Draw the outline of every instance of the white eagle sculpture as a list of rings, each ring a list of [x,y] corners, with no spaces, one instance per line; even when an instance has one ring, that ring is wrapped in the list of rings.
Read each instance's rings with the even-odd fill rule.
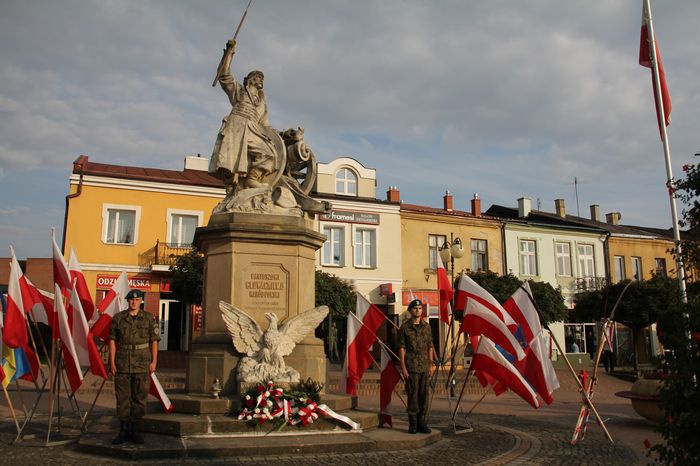
[[[320,306],[285,320],[279,328],[276,313],[265,313],[270,325],[264,333],[257,321],[243,311],[228,303],[220,301],[219,306],[222,312],[223,319],[232,338],[235,349],[245,355],[238,364],[238,382],[253,383],[262,381],[287,382],[297,382],[301,379],[299,372],[285,364],[283,357],[289,355],[297,344],[301,341],[319,325],[328,314],[329,310],[327,306]]]

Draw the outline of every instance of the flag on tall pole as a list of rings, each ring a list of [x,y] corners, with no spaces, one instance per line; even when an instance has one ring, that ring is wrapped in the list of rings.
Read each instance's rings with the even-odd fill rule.
[[[56,298],[54,301],[54,311],[57,319],[58,333],[62,346],[62,351],[66,372],[72,392],[76,392],[82,384],[83,378],[77,353],[68,321],[66,310],[61,297],[61,291],[60,286],[56,282],[55,287]]]
[[[382,345],[381,349],[380,370],[380,416],[379,427],[387,424],[393,428],[393,418],[391,414],[391,401],[393,392],[401,377],[396,367],[387,350]]]
[[[92,328],[93,334],[104,342],[108,342],[109,333],[109,329],[112,319],[115,315],[128,307],[125,298],[129,291],[129,287],[128,278],[126,272],[122,272],[104,298],[98,307],[99,317]]]
[[[107,379],[108,375],[98,349],[94,340],[92,332],[89,329],[85,314],[83,310],[76,282],[71,290],[70,303],[70,308],[72,315],[72,325],[71,330],[79,362],[81,366],[89,366],[93,374]]]
[[[518,360],[523,359],[525,355],[520,344],[505,324],[499,319],[497,315],[479,301],[469,298],[464,314],[460,330],[469,334],[470,336],[483,335],[489,338],[499,345]]]
[[[68,294],[71,287],[71,279],[69,270],[62,253],[57,245],[55,237],[55,231],[52,227],[53,264],[54,283],[58,285],[63,293]]]
[[[455,309],[460,310],[465,310],[469,301],[476,301],[491,312],[495,314],[506,326],[514,330],[518,326],[514,320],[495,298],[466,274],[462,273],[458,282],[457,286],[455,304]]]
[[[28,336],[26,326],[26,321],[20,285],[20,278],[23,274],[14,253],[14,249],[10,246],[11,259],[10,264],[10,272],[8,282],[7,306],[4,324],[4,331],[3,336],[5,344],[11,348],[20,348],[28,344]]]
[[[342,380],[345,384],[345,392],[350,395],[356,396],[356,389],[366,369],[371,365],[373,360],[369,352],[376,339],[376,333],[385,318],[382,312],[358,293],[357,297],[355,314],[349,313],[347,319],[347,327],[346,348]]]
[[[77,292],[86,318],[89,323],[92,318],[95,308],[94,302],[90,294],[86,280],[79,262],[73,249],[71,246],[68,268],[71,280],[73,282]]]
[[[666,83],[665,74],[656,42],[651,10],[650,0],[643,0],[643,10],[640,43],[640,52],[639,61],[642,66],[651,67],[653,88],[655,100],[657,119],[663,145],[666,174],[666,185],[668,189],[672,218],[672,226],[674,235],[677,270],[677,278],[683,301],[687,302],[684,264],[682,258],[681,242],[675,191],[675,183],[672,170],[672,165],[666,125],[670,124],[671,102]]]

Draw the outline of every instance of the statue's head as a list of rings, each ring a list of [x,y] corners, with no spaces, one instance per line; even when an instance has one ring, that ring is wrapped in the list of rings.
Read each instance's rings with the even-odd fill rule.
[[[249,82],[259,89],[263,89],[264,76],[263,72],[258,70],[252,70],[244,79],[243,86],[247,86]],[[257,81],[254,84],[253,81]]]

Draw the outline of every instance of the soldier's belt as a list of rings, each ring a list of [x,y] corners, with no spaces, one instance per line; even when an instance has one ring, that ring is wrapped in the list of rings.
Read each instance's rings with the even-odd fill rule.
[[[148,349],[150,345],[149,343],[142,343],[144,344],[130,345],[120,345],[121,348],[131,350],[137,350]]]

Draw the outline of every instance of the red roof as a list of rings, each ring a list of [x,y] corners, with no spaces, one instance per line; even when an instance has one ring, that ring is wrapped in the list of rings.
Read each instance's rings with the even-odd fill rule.
[[[85,175],[138,180],[165,183],[222,188],[225,186],[222,181],[205,171],[187,169],[180,171],[174,170],[116,165],[91,162],[87,156],[82,155],[74,161],[73,170],[73,174],[80,174],[81,172]]]

